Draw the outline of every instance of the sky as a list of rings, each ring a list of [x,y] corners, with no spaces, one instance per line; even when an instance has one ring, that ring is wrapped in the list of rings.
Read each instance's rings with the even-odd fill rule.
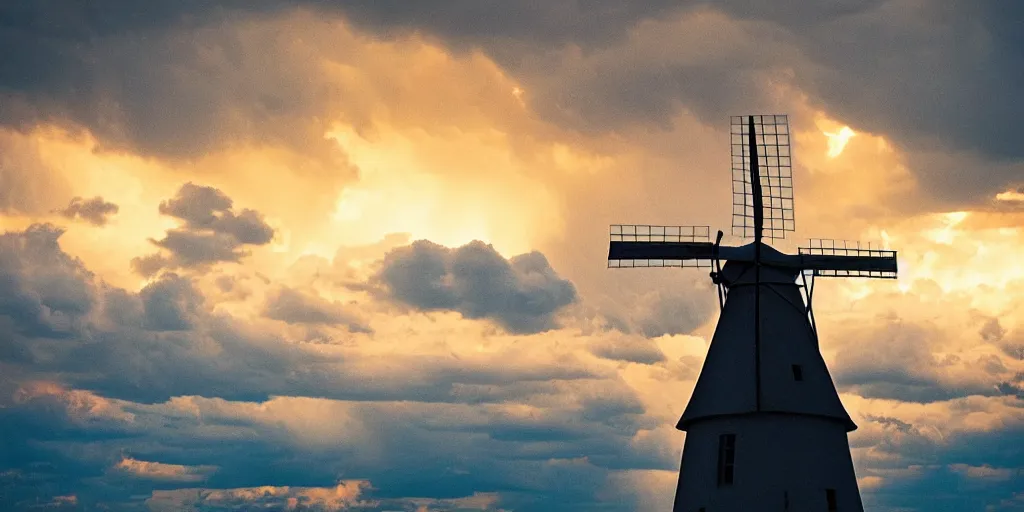
[[[717,320],[716,292],[703,270],[605,268],[610,224],[730,225],[729,115],[786,113],[792,126],[797,231],[776,247],[792,251],[809,237],[855,240],[899,251],[899,280],[820,279],[814,297],[822,351],[844,404],[859,427],[849,438],[863,501],[872,512],[1024,511],[1024,148],[1016,125],[1024,115],[1024,5],[1014,2],[952,0],[724,1],[544,1],[103,0],[98,2],[11,0],[0,5],[0,314],[0,507],[5,510],[632,511],[669,510],[685,434],[673,429],[692,391]]]

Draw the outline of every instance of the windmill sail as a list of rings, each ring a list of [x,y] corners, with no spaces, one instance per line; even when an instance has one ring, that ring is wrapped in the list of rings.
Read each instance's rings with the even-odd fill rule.
[[[713,245],[710,241],[710,228],[706,226],[665,226],[643,225],[612,225],[610,229],[610,242],[608,264],[609,268],[678,267],[710,267],[713,254]]]
[[[896,251],[864,247],[858,242],[841,241],[826,239],[811,239],[807,247],[800,247],[799,252],[802,262],[802,268],[813,272],[813,275],[823,277],[861,277],[891,279],[897,278],[897,262]]]
[[[780,114],[732,117],[733,234],[754,240],[742,246],[721,246],[722,230],[712,244],[708,226],[612,226],[608,258],[609,267],[715,267],[709,275],[718,288],[722,311],[698,380],[677,428],[687,431],[673,512],[741,510],[781,510],[807,512],[823,510],[864,511],[846,433],[857,428],[843,406],[818,348],[818,334],[811,305],[815,276],[896,278],[897,253],[855,243],[816,239],[793,255],[781,252],[764,242],[781,238],[795,229],[791,156],[788,117]],[[806,286],[796,285],[797,276],[804,277]]]
[[[771,239],[783,239],[786,232],[795,231],[793,192],[792,161],[788,115],[755,115],[751,116],[732,116],[731,121],[731,139],[733,206],[732,235],[747,238],[756,238],[757,204],[751,170],[756,160],[762,194],[760,213],[763,219],[763,237]],[[753,127],[754,145],[750,144],[751,127]]]

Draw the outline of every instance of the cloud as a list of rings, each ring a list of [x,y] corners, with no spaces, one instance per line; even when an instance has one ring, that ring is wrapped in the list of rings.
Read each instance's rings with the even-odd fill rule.
[[[28,336],[65,337],[72,335],[96,303],[89,284],[93,276],[80,261],[69,256],[60,249],[57,241],[64,231],[50,224],[36,224],[21,232],[7,232],[0,236],[0,317],[6,316],[21,334]],[[14,348],[8,343],[8,349]]]
[[[952,464],[948,467],[955,472],[963,474],[969,478],[980,479],[990,479],[1000,481],[1009,480],[1013,475],[1013,470],[1008,468],[994,468],[988,465],[976,466],[972,466],[965,464]]]
[[[643,407],[631,389],[607,370],[580,362],[564,333],[539,333],[533,346],[515,346],[507,334],[486,353],[463,345],[487,328],[470,323],[472,335],[452,316],[433,319],[394,317],[372,345],[324,349],[286,342],[263,322],[228,318],[213,311],[194,278],[166,273],[136,293],[108,287],[84,274],[79,280],[90,300],[73,342],[51,343],[39,338],[14,338],[13,346],[30,348],[32,362],[23,364],[2,357],[5,378],[28,379],[24,374],[53,376],[61,382],[21,386],[11,407],[0,407],[0,421],[36,442],[19,443],[11,465],[28,473],[31,461],[51,461],[55,466],[39,470],[49,484],[32,492],[62,496],[74,489],[84,507],[105,503],[131,510],[140,508],[131,496],[202,478],[204,487],[195,498],[207,508],[242,503],[232,489],[291,486],[331,495],[332,489],[316,487],[322,479],[353,473],[367,475],[387,494],[366,498],[389,510],[498,509],[527,509],[550,500],[552,484],[575,482],[558,507],[591,502],[596,483],[623,460],[649,466],[648,455],[623,459],[635,430],[646,424]],[[430,334],[409,336],[409,318],[436,329],[450,347],[439,346]],[[55,233],[48,233],[50,260],[62,254]],[[575,458],[587,452],[592,462],[581,465],[549,461]],[[395,470],[394,459],[425,461],[406,470]],[[348,397],[354,402],[306,398],[317,395]],[[294,492],[273,491],[278,498],[306,499]],[[37,294],[38,281],[27,281],[26,293]],[[8,494],[15,504],[25,495],[21,490]],[[593,475],[581,484],[576,468]],[[24,319],[14,316],[10,327],[19,328]],[[177,499],[157,493],[155,502]],[[257,495],[278,507],[276,497]],[[9,233],[7,238],[26,237],[26,233]],[[454,470],[451,447],[458,447]],[[39,259],[36,253],[14,255]]]
[[[554,317],[557,312],[577,299],[575,288],[572,283],[560,278],[541,253],[534,252],[517,256],[507,260],[495,251],[492,247],[481,242],[474,242],[453,250],[421,239],[409,246],[390,251],[384,258],[377,277],[389,297],[399,302],[424,310],[446,310],[457,311],[467,318],[490,318],[511,332],[533,333],[556,328]]]
[[[57,210],[55,212],[69,219],[80,219],[96,226],[103,226],[109,221],[109,217],[117,213],[119,208],[116,204],[106,201],[101,197],[97,196],[90,199],[85,199],[78,197],[73,198],[69,204],[65,208]]]
[[[997,386],[997,390],[1002,394],[1010,396],[1014,396],[1020,400],[1024,400],[1024,372],[1020,372],[1013,376],[1011,379],[1001,382]]]
[[[984,341],[989,342],[995,342],[997,343],[1003,339],[1006,333],[1006,331],[1001,325],[998,318],[993,317],[986,320],[979,333]]]
[[[237,213],[232,211],[233,201],[221,191],[213,187],[196,185],[189,182],[181,187],[174,198],[163,202],[159,206],[159,213],[184,221],[180,228],[168,230],[162,240],[151,240],[153,244],[168,251],[167,255],[159,253],[133,259],[132,267],[143,276],[152,276],[162,269],[183,269],[202,268],[218,262],[237,262],[248,253],[240,249],[244,246],[266,245],[273,239],[274,231],[259,212],[246,208]]]
[[[911,466],[895,470],[880,472],[879,477],[885,484],[864,493],[865,509],[894,511],[905,510],[934,510],[944,512],[953,512],[965,510],[1019,511],[1019,501],[1014,505],[1015,489],[1012,479],[1002,481],[992,478],[978,478],[979,473],[990,473],[999,469],[959,464],[931,463]]]
[[[999,340],[997,346],[1007,355],[1020,360],[1024,360],[1024,336],[1021,335],[1024,333],[1018,330],[1011,336]]]
[[[168,250],[172,255],[172,260],[164,260],[166,265],[177,265],[183,267],[198,266],[215,262],[237,262],[245,254],[235,250],[243,244],[231,235],[221,233],[197,232],[182,230],[168,230],[164,238],[152,241],[157,246]]]
[[[364,491],[369,488],[369,481],[342,481],[332,488],[262,486],[251,488],[221,489],[177,489],[170,491],[157,491],[145,502],[151,511],[206,510],[236,510],[243,507],[289,510],[343,511],[372,506],[372,502],[364,501],[360,499]]]
[[[362,1],[350,2],[341,7],[346,16],[360,24],[381,32],[403,29],[407,31],[424,30],[442,37],[461,47],[484,45],[490,50],[498,50],[492,45],[498,41],[514,42],[519,50],[572,43],[600,46],[619,37],[634,23],[675,9],[678,4],[659,0],[633,3],[627,6],[612,1],[602,0],[583,6],[571,1],[556,0],[539,4],[491,2],[427,2],[412,9],[405,8],[398,3]],[[522,48],[527,42],[536,45]]]
[[[594,132],[621,131],[632,125],[669,127],[679,112],[692,112],[707,124],[721,123],[738,104],[754,110],[792,110],[796,95],[806,95],[810,104],[848,123],[856,131],[884,134],[910,155],[911,170],[929,194],[951,203],[980,205],[1009,185],[1019,185],[1023,154],[1011,135],[1022,112],[1014,99],[1022,81],[1014,72],[1022,66],[1019,38],[1006,20],[1019,18],[1019,7],[962,3],[940,6],[904,1],[865,0],[811,7],[793,2],[765,9],[746,0],[719,2],[690,2],[683,6],[650,1],[627,8],[598,7],[581,12],[566,2],[549,2],[542,6],[467,7],[459,4],[432,7],[432,17],[378,3],[345,5],[344,13],[355,22],[381,32],[392,29],[421,30],[437,35],[454,48],[481,48],[521,83],[529,106],[550,121]],[[910,20],[932,19],[938,22],[917,26]],[[968,111],[955,105],[972,104]],[[888,55],[881,64],[876,56]]]
[[[209,492],[225,506],[256,497],[282,499],[296,494],[335,496],[333,487],[303,489],[335,474],[365,474],[381,492],[359,498],[378,504],[371,510],[458,509],[530,508],[536,509],[555,499],[573,509],[572,503],[550,493],[550,489],[566,484],[576,487],[567,500],[592,500],[596,488],[577,482],[576,466],[560,460],[586,451],[591,461],[579,466],[601,480],[609,465],[621,465],[641,411],[612,383],[591,382],[574,389],[589,392],[575,400],[569,392],[536,394],[532,404],[448,404],[389,401],[375,403],[284,397],[253,403],[196,397],[179,397],[164,403],[148,405],[100,398],[87,392],[55,390],[44,395],[38,386],[26,392],[18,407],[0,411],[3,420],[33,439],[46,440],[85,462],[84,474],[100,467],[106,477],[100,493],[71,473],[87,507],[100,498],[110,503],[112,489],[123,489],[123,496],[163,481],[157,488],[166,488],[175,481],[203,478],[206,489],[195,489],[201,498]],[[37,425],[52,424],[54,429],[32,429],[11,415],[65,410],[76,412],[78,429],[68,431],[65,419],[50,416],[36,419]],[[101,434],[102,443],[132,454],[129,462],[107,461],[110,451],[89,449],[90,440]],[[394,460],[419,460],[415,468],[398,470]],[[183,495],[159,492],[157,501],[172,500]],[[475,494],[484,488],[497,491],[456,499],[451,496]],[[44,396],[62,396],[60,401],[39,403]],[[51,460],[52,454],[37,453],[32,460]],[[650,465],[645,456],[629,462]],[[533,478],[534,472],[546,473],[546,479]],[[273,487],[268,494],[251,490]],[[524,486],[531,491],[516,496]]]
[[[646,364],[654,364],[665,360],[665,356],[658,346],[646,338],[621,336],[614,338],[595,342],[590,349],[593,354],[604,358]]]
[[[230,235],[243,244],[261,245],[269,242],[273,237],[273,229],[267,225],[259,213],[250,209],[244,209],[238,214],[232,213],[233,201],[218,189],[207,186],[201,186],[188,182],[181,187],[175,197],[160,204],[159,213],[185,221],[185,227],[191,230],[208,230],[219,234]]]
[[[10,129],[0,129],[0,214],[39,214],[55,207],[69,195],[69,184],[46,158],[45,148],[32,136]]]
[[[11,21],[0,34],[6,47],[32,48],[0,70],[0,80],[11,107],[4,110],[3,121],[12,126],[58,123],[87,128],[102,140],[104,146],[167,158],[193,158],[244,140],[305,150],[327,160],[343,160],[343,156],[322,140],[323,126],[311,121],[329,89],[308,83],[319,75],[303,44],[277,44],[252,31],[236,30],[238,20],[287,7],[273,2],[237,2],[214,8],[201,2],[158,2],[144,7],[123,1],[111,6],[118,14],[100,17],[81,9],[53,11],[47,6],[4,7],[1,16]],[[290,71],[268,75],[264,70],[290,62]],[[62,23],[39,25],[35,20],[52,18],[60,15]],[[38,58],[58,64],[51,69],[38,65]],[[250,54],[254,44],[266,46]],[[244,53],[262,62],[239,57]],[[67,87],[71,84],[90,84],[86,87]]]
[[[0,294],[0,316],[7,341],[0,352],[0,358],[39,369],[49,368],[64,373],[65,380],[87,382],[116,396],[163,395],[174,389],[202,393],[215,381],[221,381],[224,390],[237,389],[245,373],[256,372],[270,376],[291,358],[315,359],[280,345],[274,337],[245,331],[232,322],[213,318],[203,297],[190,279],[172,273],[161,276],[136,294],[101,284],[80,262],[63,252],[57,242],[63,232],[50,225],[33,225],[23,232],[10,232],[0,235],[0,266],[5,283]],[[210,357],[215,353],[235,353],[229,370]],[[68,342],[53,344],[47,339],[64,339]],[[253,376],[255,384],[265,379]],[[267,382],[256,387],[266,389]]]
[[[273,230],[256,210],[244,209],[237,214],[232,211],[233,201],[218,189],[206,186],[199,186],[189,182],[182,186],[175,197],[160,204],[159,213],[185,221],[185,228],[192,230],[207,230],[216,234],[229,235],[241,244],[262,245],[270,242],[273,237]]]
[[[679,167],[725,169],[727,153],[705,150],[721,141],[720,122],[731,108],[795,110],[803,191],[828,203],[850,235],[880,237],[873,223],[895,209],[936,208],[907,197],[920,192],[976,206],[1020,176],[1019,149],[1007,143],[1016,111],[990,107],[1014,94],[1015,33],[986,6],[857,0],[811,6],[793,2],[764,6],[748,1],[669,3],[424,3],[412,7],[385,2],[166,2],[159,0],[96,12],[41,3],[0,7],[0,44],[27,50],[0,64],[3,130],[0,211],[20,216],[43,215],[74,197],[105,197],[123,208],[112,229],[72,231],[61,241],[95,271],[60,250],[58,228],[37,226],[0,237],[0,423],[7,427],[0,508],[18,509],[75,496],[73,507],[142,510],[147,496],[173,510],[235,507],[388,509],[655,510],[671,499],[681,434],[671,428],[692,389],[715,308],[714,291],[664,272],[613,276],[594,261],[608,243],[598,223],[684,218],[701,223],[718,199],[720,173],[679,173]],[[906,288],[888,295],[873,283],[819,288],[822,349],[861,428],[851,438],[866,503],[873,509],[979,510],[1019,506],[1018,479],[1000,479],[1021,460],[1019,283],[1012,205],[1001,205],[1004,216],[975,217],[942,235],[955,244],[911,244],[909,234],[931,230],[902,224],[887,231],[900,252]],[[148,282],[110,286],[114,241],[155,239],[156,253],[136,260]],[[858,131],[842,154],[827,166],[819,115]],[[401,237],[332,254],[328,238],[359,246],[395,230],[443,243],[417,252]],[[56,151],[40,132],[88,130],[81,154]],[[135,214],[144,208],[186,179],[205,180],[160,204],[161,220]],[[478,237],[505,254],[542,251],[508,260],[481,244],[458,246]],[[361,181],[343,194],[338,187],[355,176],[347,157],[360,165]],[[33,221],[11,215],[0,220],[12,230]],[[373,482],[355,495],[339,482]],[[677,201],[681,182],[699,195]],[[820,193],[840,181],[843,193]]]
[[[308,324],[343,325],[355,332],[369,332],[369,328],[362,323],[354,314],[350,312],[341,304],[330,302],[318,296],[300,292],[292,288],[282,287],[269,297],[265,306],[264,315],[269,318],[293,324]]]
[[[383,510],[397,510],[421,512],[448,510],[469,511],[474,510],[498,512],[502,509],[494,508],[498,501],[497,494],[477,493],[471,496],[445,499],[421,498],[371,498],[373,489],[369,481],[361,480],[345,480],[332,487],[300,487],[264,486],[247,488],[219,489],[187,488],[164,491],[154,491],[145,504],[152,512],[190,510],[216,511],[221,510],[237,510],[243,508],[258,508],[280,510],[304,510],[324,512]]]
[[[86,391],[68,389],[60,384],[52,381],[29,381],[21,384],[10,397],[12,403],[20,406],[37,405],[52,411],[61,411],[64,415],[62,421],[76,425],[86,426],[106,422],[132,422],[135,418],[134,414],[123,410],[116,401],[110,400]]]
[[[150,402],[180,395],[209,395],[235,399],[263,399],[270,395],[291,394],[372,400],[403,399],[458,402],[469,399],[458,394],[459,386],[507,385],[519,381],[571,380],[601,377],[604,372],[568,353],[549,361],[531,359],[522,350],[506,352],[503,365],[495,366],[488,357],[452,358],[452,349],[400,356],[359,355],[319,348],[307,343],[288,343],[282,331],[258,319],[243,319],[215,312],[192,277],[166,272],[135,294],[97,282],[80,262],[64,254],[57,242],[61,231],[49,225],[36,225],[23,232],[0,234],[0,266],[8,283],[0,308],[1,327],[9,333],[0,358],[42,372],[57,372],[64,382],[108,396]],[[570,291],[572,285],[558,280],[549,267],[527,257],[507,266],[518,270],[524,293],[541,293],[533,288],[547,286]],[[276,295],[277,312],[307,315],[305,320],[330,318],[330,310],[303,310],[303,306],[324,306],[306,298],[290,303],[286,292],[283,304]],[[361,323],[351,323],[349,336],[366,336]],[[402,340],[402,328],[384,330],[388,339]],[[58,343],[50,339],[68,339],[72,342]]]
[[[209,475],[217,470],[217,466],[190,466],[139,460],[129,457],[124,457],[111,469],[139,478],[153,480],[183,482],[197,482],[205,480]]]
[[[714,311],[714,304],[707,290],[686,290],[675,288],[668,290],[652,290],[634,299],[629,319],[638,331],[648,337],[658,337],[667,335],[690,334],[710,319]]]
[[[913,155],[911,169],[930,192],[948,201],[977,204],[1019,181],[1022,154],[1011,133],[1022,112],[1014,107],[1021,63],[1019,38],[1010,20],[1019,18],[1019,7],[964,3],[946,6],[900,1],[863,0],[811,7],[791,2],[767,9],[745,0],[675,3],[655,0],[625,7],[606,1],[584,7],[563,0],[534,5],[515,3],[426,3],[414,9],[387,2],[346,2],[342,7],[316,0],[284,2],[227,2],[214,9],[200,3],[159,1],[142,7],[119,1],[120,14],[100,17],[78,10],[56,12],[46,3],[5,10],[4,40],[14,47],[33,48],[0,67],[0,77],[9,105],[2,122],[17,127],[45,122],[86,127],[108,146],[168,158],[189,158],[239,144],[283,146],[344,167],[344,155],[322,136],[334,121],[320,114],[338,110],[359,125],[368,125],[366,113],[337,108],[351,90],[330,81],[324,62],[346,62],[347,53],[318,30],[308,30],[303,41],[274,39],[289,14],[303,9],[321,19],[349,22],[370,37],[392,41],[424,35],[462,53],[481,51],[521,85],[526,105],[549,121],[593,132],[617,132],[630,125],[667,127],[680,112],[694,112],[704,123],[719,123],[740,103],[755,109],[791,108],[797,96],[843,120],[858,132],[886,134]],[[34,20],[58,18],[63,22],[41,28]],[[933,24],[913,24],[913,20],[936,19]],[[41,67],[39,62],[60,62],[56,67]],[[890,56],[879,64],[876,55]],[[954,105],[972,104],[968,111]]]
[[[1010,374],[999,356],[993,354],[975,355],[948,353],[944,355],[935,355],[935,345],[945,337],[935,325],[920,325],[897,322],[889,322],[879,319],[880,323],[867,328],[858,329],[849,335],[864,340],[844,347],[837,352],[833,368],[833,375],[840,389],[853,391],[862,396],[874,398],[896,398],[901,400],[927,402],[974,395],[992,396],[1007,392],[999,387]]]
[[[159,280],[148,285],[140,291],[139,296],[142,302],[144,310],[144,316],[143,325],[148,329],[154,331],[184,331],[194,328],[202,311],[204,298],[189,279],[175,274],[162,275]]]
[[[842,399],[861,427],[849,437],[859,477],[872,479],[875,483],[862,491],[866,507],[897,510],[901,507],[922,510],[982,510],[1003,500],[1012,498],[1017,481],[999,478],[1007,472],[1000,469],[1019,467],[1021,452],[1010,440],[1024,433],[1024,411],[1016,399],[1004,397],[970,397],[926,404],[903,403],[892,400],[864,399],[845,394]]]

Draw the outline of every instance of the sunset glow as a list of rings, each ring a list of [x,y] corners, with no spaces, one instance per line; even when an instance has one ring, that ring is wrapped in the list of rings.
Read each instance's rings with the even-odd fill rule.
[[[825,134],[828,139],[828,158],[835,158],[842,154],[843,151],[851,138],[857,134],[847,126],[843,126],[837,133],[827,132]]]
[[[731,2],[679,6],[653,2],[398,3],[394,2],[114,2],[92,10],[62,2],[17,2],[0,8],[7,59],[0,59],[0,376],[0,510],[220,511],[224,510],[641,512],[671,510],[685,435],[676,428],[705,360],[721,310],[707,269],[608,269],[610,224],[709,226],[731,245],[751,242],[731,234],[730,115],[779,113],[789,115],[796,230],[771,245],[793,253],[810,237],[853,241],[898,252],[899,279],[814,279],[814,319],[834,386],[857,427],[848,437],[865,509],[880,512],[1024,512],[1024,188],[1024,147],[1016,137],[1023,49],[1015,31],[1022,7],[981,2],[844,2],[841,9],[810,2],[793,9]]]
[[[1002,192],[996,195],[996,200],[1000,201],[1013,202],[1024,202],[1024,192],[1017,190],[1007,190],[1009,191]]]

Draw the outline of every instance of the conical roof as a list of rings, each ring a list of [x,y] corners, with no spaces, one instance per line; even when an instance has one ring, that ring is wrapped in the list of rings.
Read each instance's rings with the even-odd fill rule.
[[[849,432],[857,428],[843,406],[824,361],[820,354],[800,291],[796,284],[797,271],[762,266],[760,273],[760,356],[761,412],[804,414],[830,418],[845,423]],[[690,400],[677,426],[682,431],[691,423],[712,416],[758,413],[755,359],[755,269],[751,263],[728,262],[722,271],[730,285],[729,292],[700,375]]]

